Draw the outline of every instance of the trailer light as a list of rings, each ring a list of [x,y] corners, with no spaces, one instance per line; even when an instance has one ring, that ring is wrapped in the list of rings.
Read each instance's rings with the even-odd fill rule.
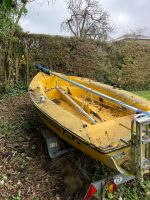
[[[115,182],[113,181],[111,181],[107,183],[106,187],[108,192],[110,193],[114,192],[117,188],[117,186]]]
[[[95,194],[97,190],[93,184],[91,184],[88,191],[87,192],[84,198],[84,200],[88,200],[93,197],[94,197]]]

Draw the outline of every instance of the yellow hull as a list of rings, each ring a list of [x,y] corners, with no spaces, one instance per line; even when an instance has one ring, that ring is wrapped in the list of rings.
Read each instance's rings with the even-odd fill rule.
[[[124,154],[128,155],[130,150],[128,147],[123,148],[120,150],[110,153],[106,154],[102,153],[99,149],[97,149],[93,146],[87,143],[80,138],[77,137],[72,133],[68,130],[63,127],[55,121],[38,110],[38,114],[40,118],[48,128],[54,132],[61,138],[67,142],[74,147],[90,156],[91,157],[95,159],[100,161],[107,166],[122,173],[128,174],[128,172],[126,172],[122,169],[118,170],[120,169],[116,166],[115,160],[114,160],[111,158],[115,155],[120,155],[121,152]],[[124,156],[118,161],[124,160]]]
[[[129,173],[122,166],[125,161],[130,161],[130,146],[126,144],[131,140],[131,122],[133,118],[133,114],[129,110],[101,98],[99,98],[95,95],[88,94],[82,89],[77,88],[69,83],[54,76],[50,76],[40,72],[35,76],[30,85],[29,90],[31,98],[35,106],[42,121],[60,137],[71,145],[95,159],[100,161],[111,168],[117,170],[122,173]],[[86,86],[110,96],[141,109],[146,111],[150,110],[150,103],[147,101],[131,93],[112,88],[112,87],[83,78],[75,77],[68,77]],[[90,117],[96,121],[96,124],[93,124],[84,116],[56,89],[59,86],[74,101],[86,111]]]

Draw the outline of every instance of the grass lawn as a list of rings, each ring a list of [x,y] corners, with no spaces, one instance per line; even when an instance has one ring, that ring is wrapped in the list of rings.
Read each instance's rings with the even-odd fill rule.
[[[137,92],[133,92],[136,94],[149,100],[150,100],[150,91],[135,91]]]

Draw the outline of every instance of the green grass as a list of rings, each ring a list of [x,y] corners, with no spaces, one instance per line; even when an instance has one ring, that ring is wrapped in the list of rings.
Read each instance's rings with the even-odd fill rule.
[[[134,93],[140,96],[149,100],[150,100],[150,91],[138,91],[134,92]]]
[[[145,180],[141,185],[140,183],[136,181],[131,181],[133,182],[129,184],[123,184],[118,188],[116,192],[112,194],[108,194],[107,200],[120,200],[118,199],[125,200],[150,200],[150,192],[149,194],[150,188],[150,182],[149,180]]]
[[[17,96],[23,94],[25,94],[27,91],[27,85],[21,82],[16,83],[15,85],[11,85],[3,83],[0,83],[0,101],[6,100],[7,99],[12,96]]]

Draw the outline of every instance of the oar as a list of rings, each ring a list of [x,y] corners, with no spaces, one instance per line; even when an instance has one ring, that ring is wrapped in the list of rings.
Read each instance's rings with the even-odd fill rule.
[[[141,113],[146,115],[150,115],[150,113],[148,112],[146,112],[133,106],[132,106],[121,101],[111,97],[102,93],[85,86],[75,81],[69,79],[64,76],[54,72],[46,68],[42,65],[41,64],[37,64],[35,65],[37,69],[49,75],[51,74],[60,78],[81,88],[96,95],[104,98],[111,101],[128,109],[132,111],[137,114],[141,114]]]
[[[62,88],[57,86],[56,88],[64,97],[65,95],[65,97],[78,111],[87,118],[94,124],[96,124],[96,121],[86,112],[85,111],[85,110],[80,107],[66,92],[61,89]]]

